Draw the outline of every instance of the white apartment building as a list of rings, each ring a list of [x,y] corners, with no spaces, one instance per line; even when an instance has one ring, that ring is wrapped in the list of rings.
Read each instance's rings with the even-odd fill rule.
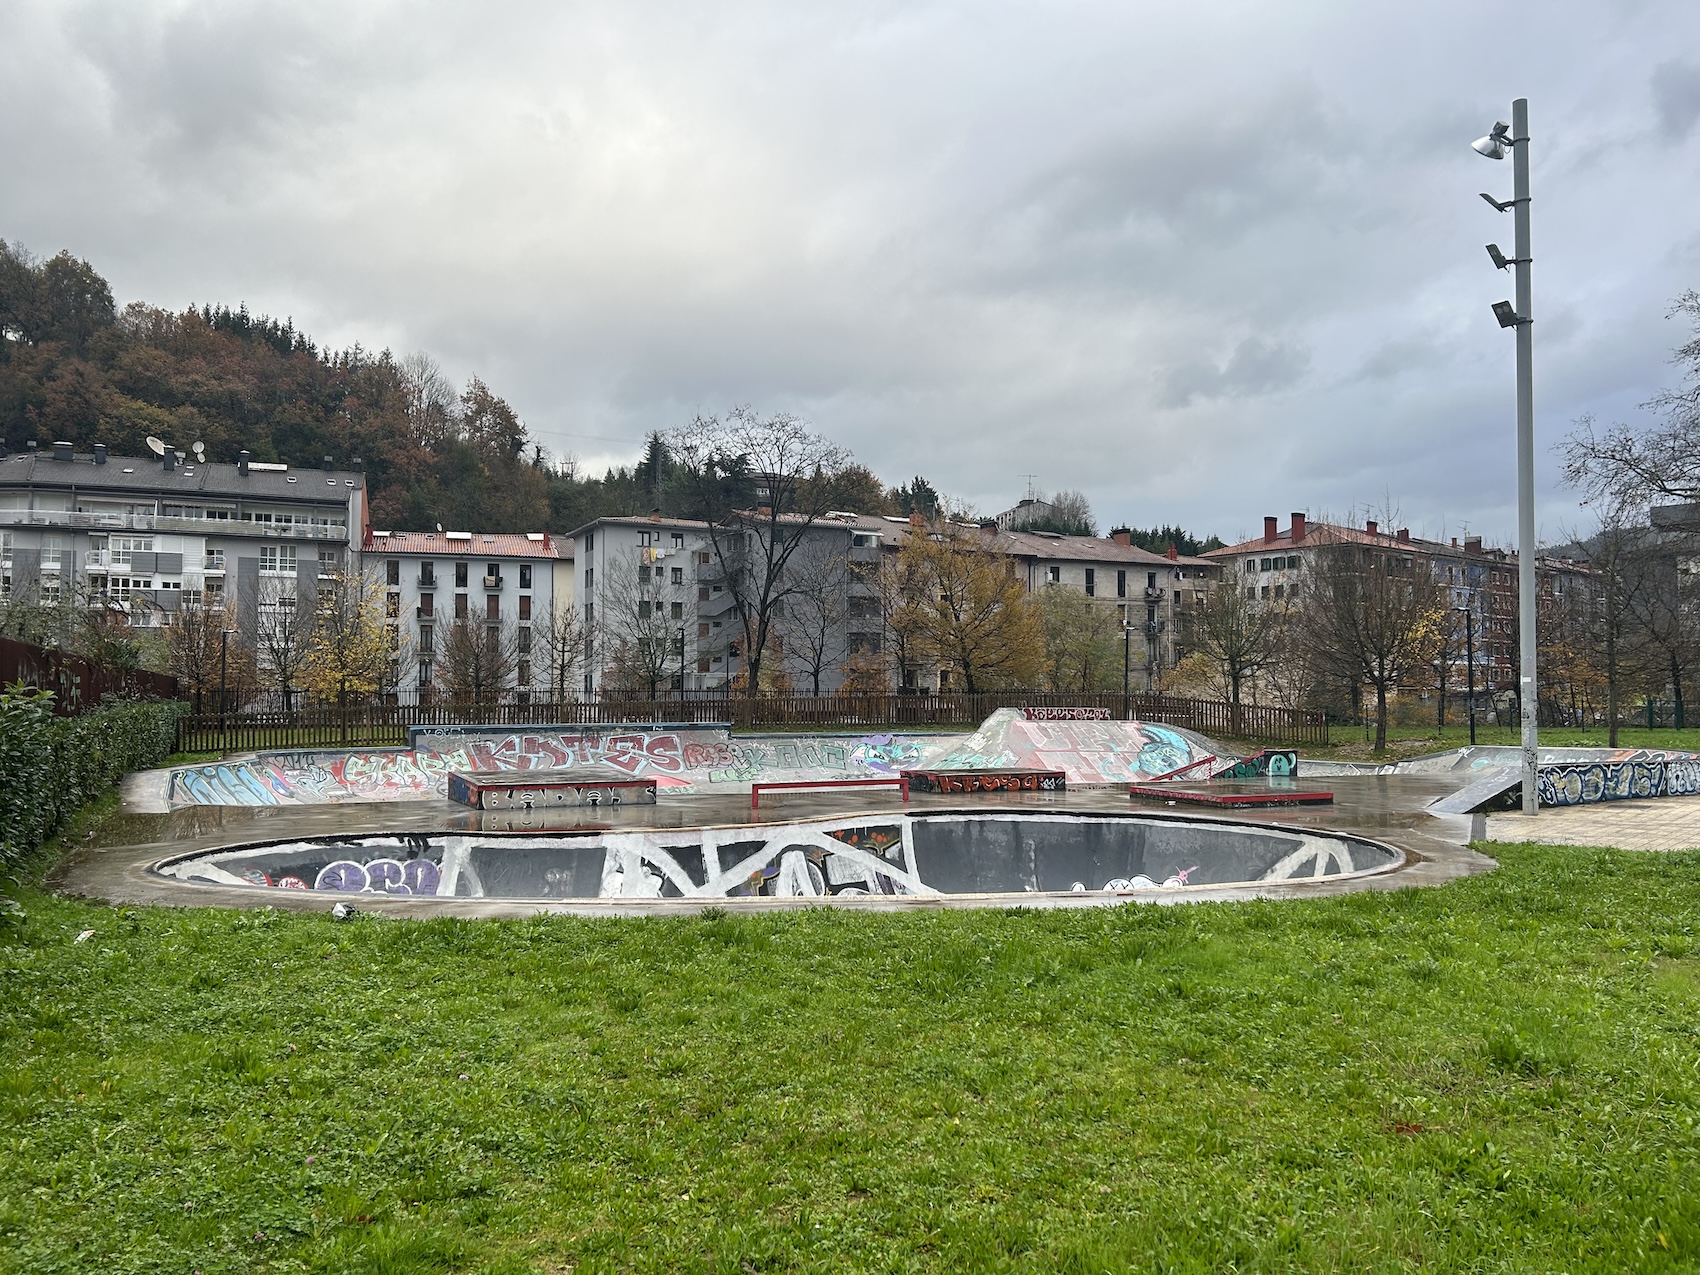
[[[707,635],[736,622],[730,611],[732,599],[723,586],[706,578],[713,559],[706,522],[658,517],[601,518],[572,532],[569,543],[576,577],[572,605],[588,636],[583,692],[588,695],[600,692],[620,642],[641,627],[653,633],[667,625],[682,652],[675,667],[682,669],[686,690],[722,686],[728,677],[725,649],[715,652]]]
[[[439,660],[448,627],[463,618],[490,630],[513,650],[512,670],[499,695],[527,700],[548,689],[550,681],[542,626],[553,613],[572,608],[572,542],[560,543],[547,533],[402,532],[371,530],[362,544],[365,569],[383,586],[387,616],[409,637],[403,648],[410,666],[399,669],[396,694],[401,703],[428,701],[440,689]]]

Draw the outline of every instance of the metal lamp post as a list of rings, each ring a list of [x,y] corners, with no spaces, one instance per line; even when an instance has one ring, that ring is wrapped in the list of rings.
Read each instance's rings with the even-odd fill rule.
[[[220,737],[222,748],[226,731],[227,656],[227,644],[229,633],[229,629],[220,629],[221,643],[220,672]]]
[[[1466,618],[1467,705],[1470,742],[1472,746],[1476,743],[1475,694],[1473,647],[1473,611],[1467,607],[1454,607],[1454,611],[1464,614]]]
[[[682,625],[678,630],[678,645],[680,668],[680,682],[679,687],[681,704],[684,700],[686,687],[686,670],[685,629]]]
[[[1124,633],[1124,675],[1122,715],[1124,720],[1131,720],[1130,705],[1131,636],[1134,628],[1131,623],[1124,619],[1123,623]]]
[[[1500,201],[1485,193],[1481,197],[1500,211],[1514,213],[1514,256],[1508,259],[1495,244],[1487,247],[1490,258],[1499,269],[1514,268],[1516,303],[1500,301],[1492,307],[1501,326],[1515,328],[1518,493],[1520,688],[1523,813],[1534,816],[1538,811],[1537,779],[1538,769],[1536,594],[1536,556],[1534,502],[1534,438],[1532,392],[1532,332],[1529,145],[1527,99],[1519,98],[1512,102],[1512,124],[1497,123],[1489,135],[1472,143],[1473,149],[1489,159],[1502,160],[1509,148],[1513,159],[1514,192],[1511,201]]]

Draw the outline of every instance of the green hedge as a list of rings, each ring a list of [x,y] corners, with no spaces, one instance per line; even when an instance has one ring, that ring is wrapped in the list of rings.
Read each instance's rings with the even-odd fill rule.
[[[112,788],[126,772],[156,765],[173,751],[177,719],[188,707],[176,701],[111,701],[80,717],[54,717],[51,693],[15,684],[0,691],[0,866],[11,865],[40,846],[81,806]]]

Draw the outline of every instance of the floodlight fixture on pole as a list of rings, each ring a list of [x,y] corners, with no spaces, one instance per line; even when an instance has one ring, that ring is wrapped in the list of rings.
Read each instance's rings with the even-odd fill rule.
[[[1523,259],[1516,257],[1506,258],[1497,244],[1489,244],[1485,246],[1488,254],[1496,267],[1501,270],[1506,270],[1515,265],[1522,263]]]
[[[1515,266],[1516,302],[1495,302],[1492,308],[1501,327],[1513,328],[1516,338],[1516,380],[1519,618],[1522,809],[1529,816],[1538,813],[1538,711],[1534,489],[1534,436],[1532,378],[1532,327],[1530,225],[1530,174],[1527,99],[1517,98],[1512,104],[1512,124],[1496,123],[1490,134],[1472,143],[1473,150],[1490,159],[1502,160],[1509,149],[1513,160],[1514,191],[1511,200],[1499,200],[1485,193],[1481,197],[1498,211],[1514,213],[1514,257],[1506,259],[1492,246],[1489,251],[1496,267]]]

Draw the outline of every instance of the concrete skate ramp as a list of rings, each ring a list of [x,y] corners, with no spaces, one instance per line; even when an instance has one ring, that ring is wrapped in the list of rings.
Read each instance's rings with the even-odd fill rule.
[[[199,805],[276,806],[431,799],[445,795],[448,773],[520,772],[594,766],[657,783],[658,797],[703,792],[747,792],[753,783],[830,781],[838,779],[895,778],[900,770],[924,767],[956,769],[1018,768],[1064,771],[1070,788],[1124,784],[1161,775],[1211,755],[1234,756],[1200,735],[1173,727],[1122,721],[1026,721],[1019,710],[998,710],[973,735],[896,733],[731,735],[726,726],[711,724],[458,728],[451,732],[416,731],[412,748],[274,752],[173,769],[165,786],[165,808]]]
[[[267,806],[432,799],[444,795],[449,773],[503,773],[590,767],[656,783],[659,797],[698,792],[747,792],[753,782],[819,782],[824,780],[896,777],[900,770],[922,764],[962,736],[883,733],[731,736],[723,724],[507,728],[417,734],[412,748],[342,751],[323,750],[269,753],[172,770],[167,790],[168,806],[205,805]]]
[[[1069,788],[1121,785],[1153,779],[1213,755],[1225,760],[1237,755],[1201,735],[1181,728],[1136,721],[1096,720],[1026,720],[1020,710],[1007,709],[995,711],[973,735],[955,740],[944,754],[927,760],[936,769],[1014,768],[1064,771]]]
[[[1401,851],[1361,838],[1300,828],[1262,827],[1215,819],[1175,819],[1135,815],[950,811],[866,813],[785,823],[725,827],[605,830],[504,835],[443,833],[325,837],[223,849],[165,861],[154,872],[187,884],[250,886],[261,891],[312,891],[341,898],[361,895],[549,900],[868,896],[1009,895],[1015,898],[1050,892],[1133,893],[1227,884],[1335,879],[1390,870],[1403,862]]]

